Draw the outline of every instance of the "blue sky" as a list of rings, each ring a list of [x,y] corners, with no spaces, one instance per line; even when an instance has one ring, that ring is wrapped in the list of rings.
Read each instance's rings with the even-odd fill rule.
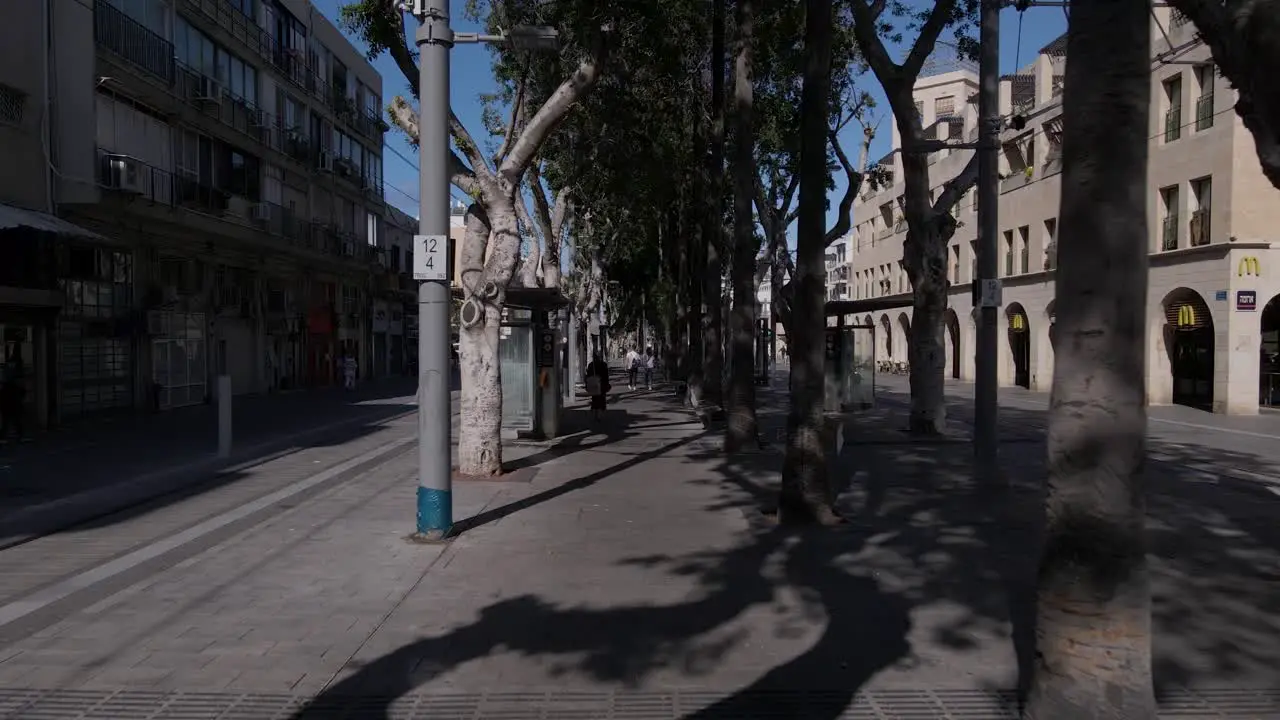
[[[1061,7],[1039,7],[1026,10],[1019,26],[1019,13],[1012,9],[1003,10],[1001,33],[1001,72],[1010,72],[1032,60],[1039,49],[1065,31],[1066,22]],[[490,70],[489,51],[478,45],[459,45],[454,50],[451,69],[451,101],[456,114],[480,142],[484,142],[479,95],[496,89]],[[400,133],[394,129],[385,135],[384,171],[387,201],[412,215],[417,216],[417,151],[408,144]],[[373,62],[382,77],[384,102],[398,94],[408,95],[407,85],[392,61],[384,55]],[[880,123],[880,133],[872,145],[871,158],[878,158],[888,151],[891,137],[888,117]],[[875,115],[887,115],[887,106],[874,78],[869,73],[861,84],[880,102]],[[346,0],[313,0],[316,6],[336,25],[339,9]],[[455,31],[475,31],[480,29],[462,17],[460,2],[454,2],[452,24]],[[856,123],[841,136],[845,148],[856,148],[858,130]],[[837,186],[830,205],[835,206],[844,189],[842,178],[837,178]],[[363,44],[352,38],[357,47],[363,48]]]

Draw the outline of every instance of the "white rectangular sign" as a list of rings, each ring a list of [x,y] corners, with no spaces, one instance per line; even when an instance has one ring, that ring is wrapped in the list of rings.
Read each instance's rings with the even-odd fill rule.
[[[416,280],[443,281],[449,281],[448,267],[449,263],[448,250],[449,244],[447,235],[415,235],[414,240],[413,267],[413,275]]]

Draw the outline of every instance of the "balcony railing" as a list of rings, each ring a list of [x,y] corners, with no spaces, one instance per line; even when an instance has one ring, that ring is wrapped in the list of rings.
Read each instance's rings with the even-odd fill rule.
[[[263,59],[270,60],[275,42],[266,31],[253,19],[245,15],[225,0],[181,0],[188,16],[194,16],[218,27],[233,39],[247,47]]]
[[[1174,214],[1170,214],[1165,217],[1162,224],[1162,232],[1161,251],[1167,251],[1177,250],[1178,246],[1178,215]]]
[[[274,150],[282,150],[275,118],[245,98],[234,95],[218,82],[181,63],[176,63],[177,92],[186,102],[210,117],[216,118],[225,125]]]
[[[94,30],[95,42],[136,66],[168,83],[172,82],[174,75],[174,47],[171,43],[103,0],[99,0],[95,5],[94,20]]]
[[[1206,245],[1210,244],[1211,215],[1209,209],[1202,209],[1192,212],[1190,222],[1190,246],[1195,247]]]
[[[254,202],[225,190],[202,183],[196,178],[171,172],[149,165],[136,158],[99,149],[98,154],[97,181],[104,188],[157,204],[216,216],[250,226],[262,227],[271,236],[283,239],[290,244],[324,254],[348,258],[363,263],[376,261],[369,248],[355,234],[327,223],[305,221],[289,210],[272,202]]]
[[[1214,123],[1214,98],[1213,93],[1202,94],[1197,100],[1196,105],[1196,112],[1195,127],[1196,131],[1200,131],[1208,129],[1212,127]]]
[[[1182,122],[1181,119],[1181,110],[1180,106],[1175,106],[1168,110],[1165,115],[1165,125],[1164,138],[1165,142],[1172,142],[1180,139]]]

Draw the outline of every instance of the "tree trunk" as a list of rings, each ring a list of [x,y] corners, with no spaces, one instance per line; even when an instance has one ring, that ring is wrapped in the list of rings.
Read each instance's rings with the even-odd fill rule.
[[[805,41],[806,61],[801,100],[801,137],[796,272],[791,322],[786,332],[792,356],[787,446],[777,515],[780,523],[835,523],[840,520],[833,507],[834,495],[830,485],[824,443],[824,316],[825,284],[827,152],[833,17],[832,0],[806,0]]]
[[[725,113],[725,0],[710,0],[712,8],[710,130],[709,134],[710,146],[707,158],[707,184],[705,188],[708,206],[703,221],[706,265],[705,272],[701,277],[705,280],[703,313],[705,324],[704,351],[704,390],[706,402],[713,406],[722,406],[725,381],[724,368],[723,298],[724,194]]]
[[[1148,283],[1146,193],[1150,75],[1149,6],[1105,0],[1071,0],[1064,115],[1072,119],[1064,130],[1060,238],[1056,286],[1057,308],[1054,376],[1049,416],[1046,530],[1038,577],[1036,666],[1028,701],[1027,716],[1037,720],[1065,718],[1139,720],[1157,717],[1152,683],[1149,574],[1146,559],[1142,471],[1145,452],[1145,317]]]
[[[486,214],[474,204],[468,211],[461,255],[462,279],[470,295],[464,306],[462,317],[459,330],[460,392],[460,421],[457,457],[458,473],[471,476],[497,476],[502,472],[501,431],[502,402],[500,366],[496,349],[498,341],[504,291],[500,288],[485,288],[483,260],[490,237],[493,217]],[[479,308],[481,312],[473,314],[465,308],[466,303]],[[507,221],[514,223],[514,210]]]
[[[706,207],[698,204],[699,193],[694,192],[692,200],[685,209],[687,220],[685,224],[686,239],[683,245],[686,253],[685,280],[688,301],[686,306],[687,334],[687,347],[685,359],[687,364],[687,400],[690,407],[698,409],[704,397],[704,306],[703,302],[704,278],[707,271],[705,235],[705,227],[696,220]],[[700,191],[706,183],[696,183]]]
[[[732,355],[728,409],[728,427],[725,442],[725,452],[732,452],[757,442],[756,397],[754,379],[756,307],[756,255],[759,249],[756,240],[753,208],[756,174],[754,158],[753,95],[751,58],[754,14],[753,0],[737,0],[737,54],[734,84],[735,92],[734,245],[731,268],[733,295],[731,327]]]
[[[913,311],[911,333],[908,344],[909,378],[911,403],[909,429],[913,434],[936,435],[945,431],[946,418],[944,384],[945,371],[944,322],[948,302],[946,269],[948,240],[954,232],[955,222],[947,212],[909,229],[905,259],[913,290]]]

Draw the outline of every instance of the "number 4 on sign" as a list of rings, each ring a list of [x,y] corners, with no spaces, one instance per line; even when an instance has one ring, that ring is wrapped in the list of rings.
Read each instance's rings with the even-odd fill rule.
[[[414,278],[418,280],[439,281],[447,281],[449,261],[447,254],[449,245],[447,236],[439,235],[415,235],[413,266]]]

